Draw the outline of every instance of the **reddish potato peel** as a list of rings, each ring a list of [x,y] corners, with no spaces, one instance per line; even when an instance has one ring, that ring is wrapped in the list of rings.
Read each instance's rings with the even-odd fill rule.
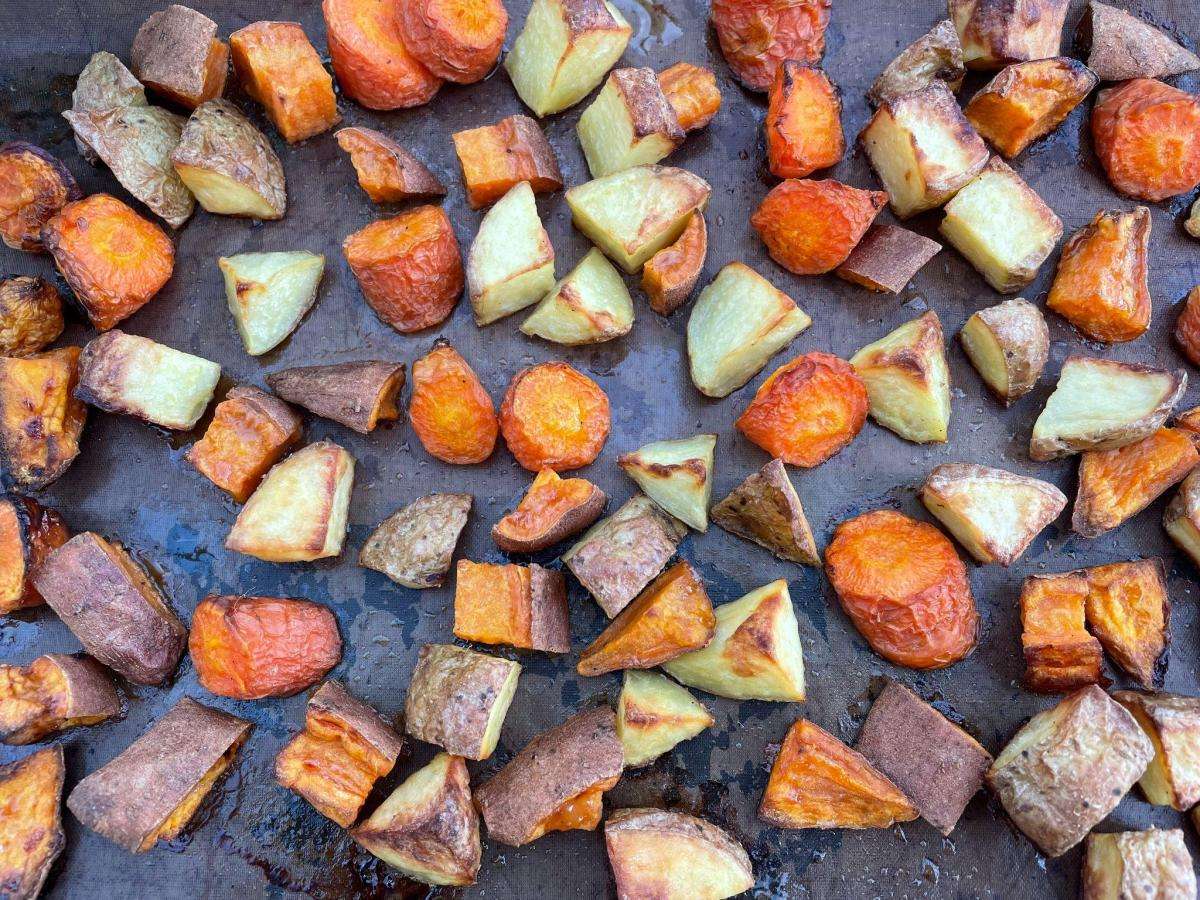
[[[413,428],[425,449],[437,459],[454,464],[472,464],[482,462],[492,454],[498,434],[499,425],[492,400],[469,365],[449,344],[439,342],[431,351],[413,364],[412,375],[413,394],[408,409]]]
[[[508,22],[507,12],[501,0],[398,0],[398,11],[405,42],[411,53],[435,75],[449,81],[465,84],[477,82],[484,78],[496,64],[502,47]]]
[[[830,272],[847,259],[888,199],[886,192],[857,189],[833,180],[792,179],[779,184],[768,193],[752,216],[750,222],[765,243],[772,258],[783,267],[798,275],[815,275]]]
[[[603,390],[593,381],[566,363],[553,362],[540,364],[523,370],[515,376],[506,393],[500,412],[500,427],[510,451],[524,468],[536,472],[544,468],[560,471],[586,466],[598,456],[608,436],[611,424],[609,401]]]
[[[845,142],[840,120],[841,104],[837,90],[822,70],[786,59],[778,68],[769,93],[768,108],[764,126],[770,172],[780,178],[802,178],[817,170],[833,166],[840,162],[845,152]]]
[[[824,51],[824,38],[830,15],[832,0],[713,0],[711,17],[722,52],[733,73],[747,89],[766,92],[780,62],[786,58],[805,63],[819,63]]]
[[[69,202],[79,199],[82,195],[72,175],[61,162],[37,146],[23,142],[11,142],[0,146],[0,237],[10,248],[40,253],[44,248],[41,234],[42,226]]]
[[[418,106],[428,102],[439,90],[443,81],[427,69],[409,50],[405,42],[394,0],[323,0],[322,10],[326,25],[328,46],[334,73],[345,94],[363,106],[371,109],[386,110]]]
[[[716,83],[715,75],[711,70],[684,62],[680,62],[658,73],[657,79],[665,97],[675,113],[680,126],[686,133],[704,128],[720,109],[722,98]]]

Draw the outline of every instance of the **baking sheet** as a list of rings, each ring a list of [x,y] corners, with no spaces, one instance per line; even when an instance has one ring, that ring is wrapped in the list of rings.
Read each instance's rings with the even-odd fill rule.
[[[1022,691],[1017,596],[1024,575],[1159,554],[1167,557],[1175,634],[1166,689],[1197,694],[1195,569],[1173,551],[1160,526],[1162,500],[1116,532],[1091,542],[1069,534],[1065,513],[1011,569],[970,567],[984,629],[975,654],[945,672],[918,673],[893,667],[871,653],[840,611],[822,575],[778,559],[717,529],[687,538],[679,553],[700,570],[718,604],[777,577],[789,579],[805,650],[809,699],[804,705],[730,701],[702,695],[718,721],[712,729],[646,769],[629,772],[607,796],[607,806],[664,805],[706,816],[745,842],[758,874],[755,897],[1068,897],[1077,893],[1080,850],[1045,861],[981,792],[948,840],[920,820],[887,830],[787,832],[761,826],[755,814],[774,749],[795,717],[806,716],[850,743],[884,677],[894,677],[933,701],[996,752],[1026,717],[1054,702]],[[497,403],[514,371],[535,362],[563,358],[596,379],[612,400],[613,432],[598,463],[582,471],[618,504],[634,492],[614,458],[646,442],[705,430],[718,432],[715,498],[767,461],[731,427],[765,373],[722,402],[703,399],[687,379],[683,334],[687,310],[662,320],[635,294],[638,321],[627,338],[590,348],[566,349],[521,336],[518,315],[480,331],[464,301],[442,328],[404,337],[381,325],[363,301],[339,249],[344,236],[396,208],[377,208],[364,196],[331,133],[289,147],[236,88],[229,93],[273,141],[288,175],[289,210],[282,222],[260,224],[198,213],[178,234],[175,276],[155,300],[121,327],[219,362],[229,380],[263,385],[265,373],[296,365],[371,358],[414,360],[443,335],[470,361]],[[310,416],[307,439],[334,438],[358,459],[346,551],[338,561],[276,566],[223,550],[237,507],[181,459],[190,440],[92,411],[76,465],[43,495],[77,530],[92,529],[123,541],[158,575],[183,618],[210,592],[303,596],[329,603],[338,615],[347,650],[334,675],[389,716],[398,714],[419,645],[451,640],[452,586],[416,593],[353,564],[369,530],[402,504],[431,491],[471,491],[477,502],[458,556],[502,561],[487,532],[531,479],[502,447],[484,466],[451,467],[430,459],[405,422],[363,436]],[[64,736],[69,786],[113,757],[183,695],[251,719],[256,727],[235,768],[181,840],[140,856],[129,855],[83,828],[64,810],[67,846],[46,887],[50,897],[408,897],[426,893],[356,848],[338,828],[272,780],[274,755],[302,722],[305,697],[244,704],[206,694],[186,658],[169,688],[124,688],[128,711],[122,720]],[[719,116],[670,159],[713,183],[704,284],[728,261],[744,260],[794,297],[815,321],[767,371],[799,352],[822,350],[845,356],[931,306],[952,336],[973,311],[1000,299],[953,250],[941,252],[899,297],[874,295],[833,278],[796,278],[770,262],[746,219],[773,182],[762,161],[763,98],[745,93],[729,76],[699,0],[615,0],[636,29],[623,63],[661,68],[683,59],[714,68],[725,100]],[[1035,465],[1026,454],[1029,430],[1067,353],[1077,351],[1172,366],[1185,364],[1169,342],[1173,306],[1200,278],[1200,248],[1180,228],[1190,197],[1152,207],[1151,268],[1154,321],[1143,339],[1108,349],[1086,343],[1051,314],[1052,359],[1039,387],[1007,412],[988,396],[956,343],[949,348],[954,407],[948,444],[921,448],[869,423],[855,442],[821,468],[791,472],[822,547],[839,520],[886,505],[928,520],[914,493],[933,465],[951,461],[986,463],[1053,480],[1073,496],[1075,461]],[[0,7],[0,138],[33,140],[62,158],[86,190],[126,195],[107,171],[83,163],[62,118],[75,78],[92,52],[107,48],[126,59],[133,34],[158,1],[52,0],[35,8],[7,0]],[[317,305],[289,342],[257,360],[244,353],[225,306],[216,257],[247,250],[323,251],[328,262]],[[377,114],[340,100],[344,124],[380,127],[410,148],[452,189],[445,205],[465,251],[481,217],[466,205],[449,135],[523,110],[502,70],[479,85],[446,88],[424,109]],[[845,133],[852,139],[869,117],[862,93],[893,55],[945,14],[937,0],[835,0],[824,66],[842,90]],[[485,842],[483,869],[468,897],[602,897],[614,894],[600,833],[570,832],[516,850]],[[1102,207],[1132,208],[1106,185],[1085,135],[1090,101],[1013,165],[1057,212],[1069,234]],[[497,649],[526,667],[494,759],[472,767],[478,779],[506,761],[530,739],[598,696],[616,701],[621,675],[581,680],[570,659]],[[46,608],[0,620],[0,660],[18,663],[79,645]],[[299,20],[320,52],[326,44],[317,2],[216,0],[194,4],[219,22],[222,35],[259,19]],[[563,274],[587,251],[559,192],[538,201]],[[588,178],[573,127],[586,102],[543,123],[570,186]],[[1196,45],[1200,13],[1188,0],[1153,0],[1132,8]],[[1182,816],[1146,805],[1134,792],[1100,828],[1179,827]],[[599,608],[571,581],[573,644],[581,649],[604,625]],[[53,276],[49,259],[0,248],[4,272]],[[852,151],[828,176],[860,186],[876,185],[861,154]],[[376,793],[379,797],[433,754],[418,745]],[[523,22],[528,0],[510,0],[509,46]],[[1054,259],[1023,296],[1044,300]],[[909,226],[936,238],[937,212]],[[76,319],[64,339],[82,343],[91,333]],[[1083,7],[1077,1],[1067,22],[1065,51]],[[0,763],[22,756],[25,749],[0,747]],[[1200,402],[1193,386],[1181,407]],[[971,77],[964,98],[984,81]],[[1176,83],[1195,91],[1194,75]]]

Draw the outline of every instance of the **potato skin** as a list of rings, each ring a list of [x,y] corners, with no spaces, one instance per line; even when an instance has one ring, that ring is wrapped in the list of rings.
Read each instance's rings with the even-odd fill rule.
[[[759,544],[780,558],[805,565],[821,565],[820,554],[802,506],[781,459],[776,458],[748,477],[711,509],[712,522],[731,533]]]
[[[22,359],[8,357],[0,358],[0,473],[5,484],[25,490],[37,490],[53,482],[67,470],[79,452],[79,441],[87,415],[87,407],[73,395],[78,382],[81,349],[77,347],[65,347]]]
[[[359,565],[381,572],[398,584],[415,589],[440,587],[450,567],[455,546],[464,527],[473,502],[472,495],[464,493],[434,493],[413,501],[385,520],[371,533],[359,554]]]
[[[374,360],[330,365],[298,367],[268,374],[266,380],[269,387],[285,400],[304,407],[316,415],[337,422],[363,434],[368,434],[382,421],[394,421],[400,417],[397,395],[405,383],[405,364]]]
[[[61,162],[39,147],[25,142],[15,141],[0,145],[0,237],[10,248],[32,252],[42,252],[45,248],[41,228],[68,203],[80,199],[82,193],[70,172]]]
[[[867,93],[867,100],[876,107],[904,94],[923,89],[934,81],[943,81],[953,93],[961,87],[965,73],[961,46],[958,34],[951,20],[945,19],[934,25],[930,30],[904,49],[884,70],[876,79]]]
[[[1193,862],[1181,829],[1162,830],[1152,827],[1144,831],[1094,833],[1088,836],[1082,875],[1081,900],[1104,900],[1108,898],[1171,897],[1185,898],[1195,896],[1197,891]]]
[[[60,336],[64,326],[61,296],[56,287],[40,277],[17,276],[0,279],[0,356],[27,357],[37,353]]]
[[[1037,382],[1047,362],[1049,353],[1049,339],[1048,328],[1040,309],[1022,298],[1015,298],[975,312],[972,317],[982,322],[997,344],[1001,352],[1007,384],[1004,390],[985,377],[985,383],[994,396],[1007,406],[1030,391]],[[960,339],[969,358],[982,375],[983,362],[974,357],[969,340],[960,334]]]
[[[0,884],[5,900],[37,900],[53,864],[65,845],[60,813],[65,770],[62,746],[54,746],[35,751],[20,759],[0,767],[0,837]]]
[[[960,36],[966,67],[970,69],[996,69],[1012,62],[1049,58],[1059,55],[1062,31],[1070,0],[949,0],[949,14]]]
[[[430,101],[443,83],[411,54],[405,43],[394,3],[389,0],[323,0],[322,7],[333,71],[345,95],[368,109],[387,110],[418,106]]]
[[[606,493],[584,479],[561,479],[553,469],[546,468],[540,471],[515,510],[502,517],[492,528],[492,538],[500,549],[509,553],[529,554],[540,551],[560,542],[592,525],[601,515],[607,501]]]

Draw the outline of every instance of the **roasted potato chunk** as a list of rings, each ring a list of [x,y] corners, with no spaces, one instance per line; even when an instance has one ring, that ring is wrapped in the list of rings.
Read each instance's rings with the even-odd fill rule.
[[[317,299],[317,292],[324,270],[325,259],[323,255],[302,251],[244,253],[217,259],[224,279],[228,306],[247,353],[258,356],[276,347],[294,331]]]
[[[1091,685],[1071,694],[1054,707],[1036,714],[1016,733],[988,770],[986,781],[1017,826],[1048,856],[1058,857],[1083,840],[1089,831],[1113,810],[1153,758],[1153,747],[1130,714],[1097,686]]]
[[[623,685],[618,704],[616,730],[624,749],[624,763],[627,768],[648,764],[680,743],[697,735],[715,722],[710,712],[685,689],[667,677],[656,672],[632,669],[624,672]]]
[[[566,276],[555,284],[520,327],[522,333],[556,343],[572,346],[599,343],[622,337],[631,330],[634,319],[633,302],[621,276],[598,248],[592,248]]]
[[[436,76],[454,82],[465,84],[480,81],[491,72],[500,55],[508,22],[507,12],[501,0],[401,0],[397,11],[400,21],[403,41],[413,55]]]
[[[1086,603],[1090,592],[1085,572],[1069,572],[1055,575],[1033,575],[1026,578],[1021,591],[1022,646],[1026,663],[1024,687],[1040,693],[1064,693],[1089,684],[1108,684],[1102,673],[1103,657],[1100,643],[1085,629]]]
[[[324,683],[308,700],[304,729],[289,741],[275,759],[275,777],[280,784],[303,797],[325,816],[345,828],[353,824],[376,781],[390,773],[404,747],[404,741],[373,708],[350,694],[340,682],[330,680]]]
[[[986,385],[998,399],[1007,406],[1030,391],[1038,380],[1049,356],[1049,332],[1040,309],[1022,298],[1014,298],[976,312],[965,323],[959,336],[966,354]]]
[[[333,127],[339,120],[332,80],[300,24],[293,22],[259,21],[246,26],[231,34],[229,40],[234,70],[247,93],[264,107],[267,115],[285,140],[294,143],[324,132]]]
[[[460,560],[457,565],[453,631],[456,637],[485,644],[503,644],[551,653],[565,653],[570,651],[570,635],[565,580],[561,572],[552,571],[535,564],[528,566],[481,563]]]
[[[750,889],[755,881],[749,857],[743,847],[723,830],[702,819],[674,811],[646,808],[627,808],[611,813],[605,824],[605,842],[619,897],[657,897],[663,900],[720,900],[738,895]]]
[[[821,69],[786,58],[778,67],[769,93],[767,113],[764,126],[769,172],[780,178],[804,178],[818,170],[831,167],[840,162],[845,152],[845,142],[840,120],[841,104],[836,88]]]
[[[1070,0],[949,0],[949,14],[960,36],[964,62],[968,69],[997,69],[1012,62],[1043,59],[1058,56],[1062,31]]]
[[[414,500],[382,522],[369,536],[358,557],[359,565],[381,572],[393,581],[407,587],[419,589],[441,586],[450,567],[454,550],[468,517],[473,501],[472,495],[463,493],[434,493]]]
[[[108,110],[120,107],[148,105],[143,85],[116,56],[106,51],[100,51],[92,55],[77,79],[72,95],[72,112],[79,113]],[[94,165],[99,159],[91,148],[76,135],[75,144],[82,157]]]
[[[413,364],[413,388],[409,406],[409,418],[414,430],[425,449],[434,457],[447,463],[465,465],[483,462],[492,454],[499,431],[499,424],[491,398],[468,363],[445,340],[439,340],[427,354]]]
[[[417,665],[413,672],[405,704],[405,724],[407,733],[420,740],[440,746],[452,754],[475,760],[487,759],[495,749],[504,720],[516,689],[521,667],[518,663],[452,645],[426,644],[420,649]]]
[[[187,631],[158,588],[125,549],[92,532],[82,532],[52,552],[33,575],[35,588],[91,656],[136,684],[155,685],[163,683],[174,671],[186,643]]]
[[[366,821],[352,830],[351,835],[358,844],[408,877],[432,885],[468,885],[474,883],[481,861],[482,850],[480,841],[478,813],[472,803],[468,770],[462,757],[439,753],[431,762],[411,775],[397,787]]]
[[[1200,566],[1200,476],[1193,472],[1183,482],[1178,492],[1166,509],[1163,520],[1164,528],[1175,543],[1186,552],[1196,565]]]
[[[920,269],[943,248],[938,243],[901,227],[880,223],[874,223],[842,264],[837,267],[835,274],[842,279],[862,286],[872,291],[896,294],[905,288]]]
[[[484,216],[467,256],[466,275],[469,296],[478,326],[483,326],[529,306],[546,296],[555,285],[555,251],[538,215],[533,190],[528,182],[522,181],[495,203]]]
[[[1131,713],[1153,745],[1155,756],[1138,782],[1149,803],[1186,811],[1200,801],[1200,751],[1196,742],[1200,736],[1200,698],[1160,693],[1145,694],[1132,691],[1118,691],[1112,696]]]
[[[401,145],[381,132],[368,128],[355,126],[340,129],[335,135],[340,147],[348,153],[360,186],[375,203],[397,202],[418,197],[445,196],[446,189],[439,179],[418,159]]]
[[[898,787],[872,766],[866,758],[811,722],[800,718],[790,728],[773,763],[769,780],[759,808],[759,817],[771,825],[782,828],[886,828],[896,823],[916,819],[919,811]]]
[[[17,610],[38,605],[44,602],[32,583],[33,574],[47,556],[70,538],[69,530],[58,512],[42,505],[31,498],[8,494],[0,499],[0,616]]]
[[[819,63],[824,51],[825,30],[829,22],[832,0],[798,0],[780,3],[775,0],[714,0],[711,11],[711,17],[723,56],[737,79],[749,90],[763,92],[767,91],[782,60],[791,59],[808,64]]]
[[[647,496],[675,518],[698,531],[706,532],[708,524],[708,508],[711,495],[714,451],[717,439],[716,434],[701,434],[687,439],[659,441],[648,444],[633,452],[622,454],[617,463],[638,485]]]
[[[765,244],[772,259],[784,268],[798,275],[819,275],[833,270],[844,263],[887,201],[887,195],[882,192],[858,189],[833,180],[792,179],[775,186],[766,196],[752,215],[750,222]]]
[[[64,327],[61,296],[56,287],[40,277],[16,276],[0,279],[0,357],[28,357],[37,353],[60,336]]]
[[[302,406],[317,416],[337,422],[362,434],[368,434],[382,422],[393,421],[401,417],[397,396],[405,381],[404,364],[376,360],[328,365],[299,367],[268,374],[266,380],[269,387],[286,401]]]
[[[88,657],[79,657],[52,653],[39,657],[26,666],[0,664],[0,741],[12,745],[30,744],[71,728],[97,724],[121,713],[121,703],[110,677],[100,665]]]
[[[1088,836],[1082,876],[1082,900],[1119,900],[1123,897],[1191,897],[1197,890],[1192,859],[1180,829],[1164,830],[1152,828],[1141,832],[1095,833]]]
[[[685,303],[690,296],[701,274],[707,253],[707,229],[703,214],[693,213],[690,221],[678,239],[672,244],[655,253],[643,266],[641,286],[646,295],[652,310],[664,316],[669,315]]]
[[[42,236],[43,226],[60,212],[65,205],[81,198],[82,193],[70,172],[61,162],[39,147],[25,142],[16,141],[0,145],[0,237],[10,248],[32,252],[40,252],[47,249]]]
[[[1191,290],[1182,304],[1182,309],[1177,319],[1173,334],[1176,345],[1192,365],[1200,365],[1200,284]]]
[[[1103,81],[1123,81],[1138,78],[1163,78],[1200,68],[1200,58],[1184,48],[1164,32],[1126,11],[1092,0],[1083,22],[1085,43],[1091,46],[1086,65]]]
[[[609,75],[603,88],[578,121],[577,132],[591,174],[595,179],[633,166],[659,163],[682,144],[685,134],[653,70],[645,67],[615,69]]]
[[[890,509],[870,511],[839,524],[825,554],[825,571],[847,616],[875,652],[897,665],[918,669],[943,668],[959,661],[974,651],[978,635],[979,619],[965,567],[951,544],[936,528]]]
[[[233,763],[239,748],[252,729],[252,723],[184,697],[121,754],[80,781],[67,798],[67,806],[82,824],[135,854],[152,849],[158,840],[173,840],[183,832],[210,791]]]
[[[190,7],[173,4],[150,15],[136,33],[130,51],[131,68],[134,75],[146,86],[170,100],[192,110],[207,101],[220,97],[224,89],[229,67],[229,48],[217,38],[217,23]]]
[[[536,737],[494,776],[476,790],[475,800],[493,840],[513,846],[522,846],[549,832],[575,829],[592,830],[598,826],[602,815],[602,794],[618,782],[623,766],[623,749],[617,737],[615,716],[610,708],[603,706],[581,712]]]
[[[79,441],[87,415],[86,406],[73,395],[77,384],[80,353],[79,347],[66,347],[25,358],[0,357],[0,472],[5,483],[24,490],[38,490],[53,482],[67,470],[79,452]]]
[[[322,0],[322,11],[326,27],[327,41],[334,75],[346,96],[368,109],[389,110],[423,105],[433,98],[443,81],[427,69],[408,49],[396,3],[389,0]]]
[[[1156,558],[1093,567],[1084,571],[1088,580],[1087,621],[1105,649],[1117,664],[1145,688],[1161,688],[1166,673],[1168,648],[1170,641],[1170,604],[1162,561]]]
[[[491,534],[498,547],[509,553],[536,553],[588,528],[602,513],[608,497],[599,488],[582,478],[561,479],[554,470],[547,468],[539,472],[515,510],[505,515],[493,526]]]
[[[40,894],[50,870],[65,844],[60,812],[65,771],[62,747],[43,748],[0,768],[0,884],[6,897],[15,900],[35,900]]]
[[[958,91],[965,75],[962,50],[957,31],[951,21],[947,19],[935,24],[928,32],[906,47],[884,70],[876,79],[867,93],[867,99],[873,105],[878,106],[905,94],[921,90],[936,81],[944,82],[953,93]]]
[[[610,407],[607,395],[595,382],[566,363],[550,361],[524,369],[514,376],[507,390],[500,410],[499,425],[509,450],[520,465],[536,473],[544,468],[560,471],[584,467],[594,461],[604,446],[611,427]]]
[[[684,62],[680,62],[660,72],[657,77],[661,88],[676,115],[680,127],[687,133],[706,127],[720,109],[722,100],[714,72],[709,69]]]
[[[502,197],[520,182],[528,182],[535,194],[561,190],[563,181],[555,153],[536,122],[525,115],[514,115],[492,125],[453,133],[452,138],[461,166],[468,200],[472,208],[478,209],[489,205]]]
[[[743,481],[711,510],[712,521],[725,530],[765,547],[779,558],[807,565],[820,566],[820,554],[802,506],[781,459],[774,459]]]

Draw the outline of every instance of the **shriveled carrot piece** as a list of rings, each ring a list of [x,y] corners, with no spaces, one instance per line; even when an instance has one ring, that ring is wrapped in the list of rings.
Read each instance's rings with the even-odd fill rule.
[[[766,92],[775,74],[776,69],[782,60],[794,59],[804,63],[817,63],[823,55],[825,31],[829,21],[832,0],[712,0],[711,16],[722,53],[734,74],[747,89]]]
[[[482,80],[496,64],[502,47],[508,22],[507,12],[501,0],[399,0],[398,13],[405,42],[411,53],[435,75],[449,81],[466,84]]]
[[[1177,320],[1174,332],[1175,342],[1183,353],[1193,365],[1200,366],[1200,285],[1190,291],[1183,305],[1183,309]]]
[[[347,127],[339,130],[336,135],[339,146],[349,154],[361,187],[375,203],[394,202],[421,196],[445,196],[446,188],[429,169],[401,145],[380,132],[365,127]]]
[[[409,50],[405,42],[394,0],[323,0],[322,9],[327,31],[327,42],[335,76],[343,91],[349,98],[370,109],[388,110],[422,105],[433,98],[443,81],[427,69]]]
[[[593,381],[566,363],[550,362],[524,369],[515,376],[506,393],[500,412],[500,427],[510,451],[523,467],[534,472],[546,468],[562,471],[587,466],[598,456],[608,436],[611,424],[609,401],[603,390]]]
[[[1022,632],[1021,640],[1026,663],[1023,685],[1028,689],[1039,693],[1064,693],[1089,684],[1107,684],[1102,674],[1103,655],[1100,643],[1085,628],[1085,612],[1088,589],[1086,576],[1078,571],[1059,574],[1028,577],[1023,584],[1020,597]]]
[[[736,421],[736,426],[747,438],[770,454],[790,464],[808,468],[818,465],[834,455],[850,443],[863,427],[868,410],[868,397],[865,385],[847,362],[830,354],[815,352],[800,356],[776,370],[759,388],[752,402]]]
[[[830,167],[841,161],[845,151],[845,142],[840,120],[841,104],[835,87],[821,69],[786,59],[779,67],[769,93],[768,110],[764,124],[769,170],[779,178],[803,178],[817,170]]]
[[[669,315],[689,298],[701,273],[707,253],[707,227],[702,213],[696,212],[679,238],[672,244],[659,251],[644,264],[641,285],[647,295],[651,308],[661,315]]]
[[[766,245],[771,256],[780,265],[796,274],[813,275],[829,272],[845,261],[887,201],[888,195],[884,192],[858,189],[833,180],[792,179],[779,184],[769,192],[751,218],[751,223]]]
[[[413,390],[409,413],[413,428],[426,450],[437,459],[454,464],[474,464],[486,460],[494,449],[499,427],[493,402],[469,364],[448,343],[439,342],[432,350],[413,364],[412,375]]]
[[[35,145],[18,141],[0,145],[0,237],[8,247],[37,253],[44,249],[41,233],[43,225],[69,202],[80,198],[82,193],[70,172],[59,160]]]
[[[708,124],[720,109],[722,98],[716,83],[715,75],[711,70],[684,62],[680,62],[662,71],[657,77],[661,89],[675,113],[680,126],[686,132],[702,129]]]
[[[522,181],[527,181],[535,193],[550,192],[560,189],[563,183],[555,153],[537,123],[527,116],[513,115],[495,124],[454,133],[452,137],[461,165],[469,203],[476,209],[493,203]]]

